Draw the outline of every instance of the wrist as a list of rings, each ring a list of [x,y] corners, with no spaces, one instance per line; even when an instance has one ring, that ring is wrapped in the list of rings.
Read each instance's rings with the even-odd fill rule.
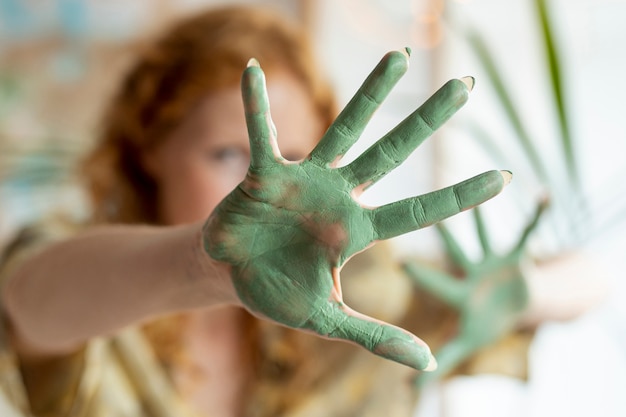
[[[230,265],[212,258],[204,249],[203,224],[201,222],[174,228],[175,232],[178,236],[174,248],[179,252],[177,264],[179,265],[177,277],[172,281],[170,281],[165,310],[172,312],[200,308],[208,308],[227,305],[241,305],[230,277]]]
[[[211,292],[215,294],[217,302],[234,305],[241,305],[240,300],[233,285],[231,277],[231,265],[222,261],[214,259],[206,250],[204,231],[204,223],[196,224],[194,235],[193,246],[193,252],[194,262],[197,267],[198,279],[208,281],[207,283],[211,288]]]

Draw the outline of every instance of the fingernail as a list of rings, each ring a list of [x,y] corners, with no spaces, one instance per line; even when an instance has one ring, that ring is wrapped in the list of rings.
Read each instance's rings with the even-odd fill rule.
[[[462,81],[467,87],[469,91],[472,91],[475,84],[475,80],[474,77],[470,76],[466,76],[459,79]]]
[[[250,58],[247,64],[247,67],[260,67],[260,65],[257,59],[255,58]]]
[[[513,175],[511,171],[505,170],[500,170],[500,174],[502,175],[504,182],[504,186],[506,186],[511,182],[512,178]]]
[[[429,362],[426,368],[423,369],[424,372],[431,372],[436,370],[438,366],[438,364],[435,357],[434,357],[431,352]]]

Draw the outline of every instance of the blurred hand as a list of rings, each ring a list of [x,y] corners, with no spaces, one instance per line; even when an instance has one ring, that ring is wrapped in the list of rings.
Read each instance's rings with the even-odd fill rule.
[[[244,306],[256,315],[288,326],[313,332],[324,337],[354,342],[376,354],[421,370],[433,370],[437,365],[426,344],[405,330],[357,313],[343,303],[339,271],[351,256],[382,240],[430,225],[497,195],[511,178],[508,172],[491,171],[442,190],[375,208],[365,207],[358,203],[359,194],[405,160],[414,149],[437,129],[465,103],[474,81],[470,77],[449,81],[419,108],[349,165],[338,167],[338,161],[357,140],[375,111],[408,67],[408,54],[404,52],[389,52],[370,75],[309,156],[302,161],[287,161],[281,155],[277,145],[275,129],[271,119],[263,71],[253,59],[242,76],[242,90],[251,150],[250,166],[245,180],[222,201],[207,221],[204,234],[206,252],[213,258],[230,265],[233,284]]]
[[[458,276],[424,266],[415,262],[404,264],[405,270],[414,280],[418,286],[458,311],[460,316],[458,332],[455,337],[441,348],[436,355],[439,366],[436,372],[418,377],[418,386],[445,375],[478,350],[497,341],[518,326],[529,304],[529,295],[521,264],[524,260],[527,239],[538,223],[539,219],[545,208],[545,203],[540,203],[533,218],[526,227],[514,248],[503,255],[494,252],[490,243],[479,208],[474,209],[476,229],[483,253],[483,258],[477,262],[470,261],[450,233],[442,223],[437,225],[438,230]]]

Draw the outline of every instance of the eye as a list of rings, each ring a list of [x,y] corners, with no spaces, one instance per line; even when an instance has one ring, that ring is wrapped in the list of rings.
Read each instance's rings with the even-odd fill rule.
[[[247,159],[247,154],[242,150],[238,148],[234,147],[224,147],[226,148],[221,148],[213,151],[211,157],[215,160],[225,162],[237,162],[243,159]]]
[[[234,146],[227,146],[223,147],[220,147],[208,149],[205,153],[206,158],[209,163],[219,165],[225,168],[231,169],[234,171],[239,171],[247,169],[249,162],[249,154],[247,150]]]

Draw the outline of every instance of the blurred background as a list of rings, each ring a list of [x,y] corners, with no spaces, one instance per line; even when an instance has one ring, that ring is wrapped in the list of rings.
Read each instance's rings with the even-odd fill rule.
[[[423,193],[493,168],[513,170],[515,179],[502,195],[484,205],[488,228],[503,251],[516,240],[539,200],[548,194],[552,205],[530,242],[530,253],[539,261],[580,250],[592,257],[599,268],[561,282],[553,292],[563,299],[589,298],[606,284],[606,295],[591,310],[573,320],[542,323],[531,347],[529,380],[520,381],[495,375],[460,377],[428,387],[415,415],[475,416],[626,415],[626,256],[626,126],[624,122],[626,89],[626,1],[622,0],[305,0],[243,1],[277,9],[297,19],[310,31],[321,59],[343,105],[387,50],[412,47],[411,67],[365,131],[362,141],[348,154],[348,161],[390,129],[448,79],[472,74],[477,80],[468,105],[405,163],[364,195],[365,203],[376,205]],[[82,218],[87,212],[73,166],[94,139],[102,109],[141,44],[176,19],[207,7],[236,2],[195,0],[0,0],[0,247],[23,225],[60,208]],[[443,249],[431,227],[394,240],[398,255],[418,253],[425,258],[443,257]],[[467,251],[478,256],[478,247],[470,216],[464,213],[447,222]]]

